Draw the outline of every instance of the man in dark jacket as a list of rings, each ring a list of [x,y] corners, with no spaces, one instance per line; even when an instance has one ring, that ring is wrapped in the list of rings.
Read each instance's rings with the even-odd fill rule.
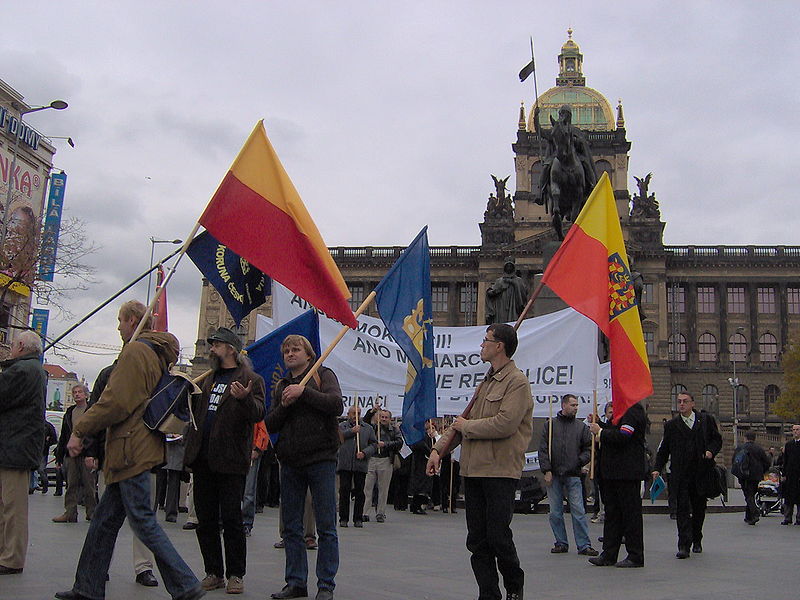
[[[758,490],[758,483],[762,480],[764,473],[770,468],[770,460],[765,451],[756,442],[756,432],[749,429],[745,434],[746,442],[734,450],[734,464],[732,468],[732,472],[736,470],[737,457],[740,471],[746,464],[746,469],[739,474],[735,473],[741,485],[746,504],[744,522],[750,525],[755,525],[759,519],[760,513],[754,497]]]
[[[597,556],[598,552],[592,548],[589,537],[581,477],[581,468],[589,463],[591,455],[591,435],[586,424],[576,418],[579,404],[577,397],[572,394],[565,394],[561,401],[561,409],[552,423],[552,447],[550,447],[551,427],[550,423],[543,429],[539,449],[539,460],[545,483],[548,487],[549,509],[549,521],[556,541],[550,553],[567,553],[569,548],[563,513],[564,499],[566,495],[569,504],[575,542],[580,555]]]
[[[600,423],[594,422],[589,425],[590,431],[598,437],[598,443],[602,449],[600,456],[601,490],[605,507],[605,518],[603,532],[603,549],[599,556],[589,558],[590,563],[597,566],[614,566],[622,568],[644,567],[644,553],[642,507],[640,488],[646,472],[645,435],[647,420],[644,409],[639,402],[629,407],[618,422]],[[623,537],[628,555],[624,560],[616,562]]]
[[[288,374],[276,384],[269,413],[266,418],[266,426],[269,432],[279,434],[275,449],[281,465],[280,476],[281,504],[283,508],[286,564],[285,573],[286,586],[280,591],[272,594],[272,599],[307,597],[308,566],[303,533],[303,512],[307,490],[311,491],[319,541],[316,569],[318,591],[316,600],[332,600],[339,560],[338,540],[336,529],[336,492],[335,475],[339,434],[337,418],[344,411],[340,387],[335,374],[323,366],[301,386],[315,360],[315,353],[309,341],[301,335],[288,335],[280,347]]]
[[[684,559],[690,557],[690,549],[696,553],[702,552],[703,525],[707,503],[707,498],[698,486],[707,475],[707,471],[714,468],[714,458],[722,447],[722,439],[715,420],[709,413],[694,411],[695,402],[691,394],[684,392],[678,394],[677,399],[679,415],[665,424],[662,441],[658,449],[652,478],[656,479],[666,464],[671,458],[670,477],[671,493],[675,492],[677,496],[678,551],[675,558]]]
[[[0,511],[0,575],[21,573],[24,567],[28,542],[28,493],[30,472],[36,469],[40,463],[44,439],[46,374],[40,360],[42,345],[41,340],[35,332],[27,330],[18,334],[12,345],[10,359],[3,362],[0,377],[0,495],[2,507]]]
[[[360,420],[360,408],[356,406],[351,406],[348,411],[348,419],[340,424],[340,431],[342,435],[343,442],[338,451],[337,458],[337,473],[339,477],[339,527],[347,527],[350,513],[350,505],[351,491],[354,497],[354,508],[353,515],[354,527],[363,527],[362,520],[364,512],[365,494],[364,487],[370,458],[375,454],[377,439],[371,425]]]
[[[792,429],[793,439],[785,444],[781,469],[781,487],[784,500],[784,519],[781,525],[791,525],[794,507],[798,506],[795,524],[800,526],[800,424],[793,424]]]
[[[226,591],[230,593],[242,593],[246,564],[246,544],[241,508],[246,477],[250,466],[253,437],[253,424],[263,419],[265,408],[265,387],[263,378],[254,372],[249,359],[242,352],[242,342],[234,332],[227,328],[220,328],[206,340],[211,346],[211,364],[213,371],[202,383],[202,395],[195,401],[194,410],[199,429],[188,428],[184,461],[193,471],[193,497],[198,520],[196,534],[203,558],[206,576],[201,583],[205,591],[226,587],[225,576],[228,580]],[[220,518],[223,526],[225,553],[224,563],[220,538]]]

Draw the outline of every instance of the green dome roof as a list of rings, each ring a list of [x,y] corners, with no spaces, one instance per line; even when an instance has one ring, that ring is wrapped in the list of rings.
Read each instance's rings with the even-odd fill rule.
[[[572,108],[572,123],[582,129],[597,131],[611,131],[615,129],[615,118],[611,107],[607,99],[600,93],[592,88],[580,86],[556,86],[545,92],[539,97],[538,104],[540,108],[540,125],[549,129],[550,125],[549,115],[552,115],[553,119],[557,119],[559,108],[566,103]],[[533,109],[528,119],[528,130],[533,132]]]

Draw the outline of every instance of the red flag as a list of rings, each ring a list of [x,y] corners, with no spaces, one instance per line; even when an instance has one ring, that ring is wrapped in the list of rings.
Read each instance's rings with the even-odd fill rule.
[[[153,330],[165,332],[168,331],[167,308],[167,302],[166,289],[164,289],[158,299],[153,311],[153,317],[154,323]],[[157,273],[156,294],[162,286],[165,276],[164,270],[162,265],[159,265]]]
[[[652,382],[640,319],[613,191],[608,176],[604,173],[560,247],[549,263],[542,280],[568,304],[595,322],[609,340],[612,379],[613,421],[617,424],[629,407],[653,393]]]

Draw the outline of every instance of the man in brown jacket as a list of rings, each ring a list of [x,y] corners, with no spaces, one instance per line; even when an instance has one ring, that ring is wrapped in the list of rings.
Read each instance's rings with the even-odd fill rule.
[[[147,308],[141,302],[130,301],[123,304],[118,315],[120,336],[125,344],[101,398],[75,424],[67,448],[71,456],[76,456],[82,451],[82,438],[107,428],[104,474],[107,487],[94,513],[79,560],[73,589],[55,594],[61,600],[104,600],[107,575],[118,531],[127,516],[135,534],[153,552],[166,588],[174,600],[195,600],[205,594],[190,568],[182,559],[156,520],[150,501],[151,469],[165,462],[164,439],[162,433],[149,431],[142,419],[149,398],[165,368],[176,362],[179,348],[178,340],[170,333],[148,331],[153,319],[149,319],[136,341],[130,341]]]
[[[471,564],[479,589],[479,600],[500,600],[502,596],[499,586],[498,569],[502,576],[507,600],[521,600],[523,596],[524,573],[521,568],[510,527],[517,484],[522,472],[525,452],[531,439],[533,402],[529,382],[511,359],[518,345],[516,331],[508,324],[491,324],[482,342],[480,354],[482,360],[492,365],[479,389],[468,420],[459,416],[453,424],[455,432],[454,446],[461,442],[461,471],[465,484],[466,519],[468,531],[466,544],[471,553]],[[438,471],[447,436],[443,436],[432,450],[427,466],[428,476]]]

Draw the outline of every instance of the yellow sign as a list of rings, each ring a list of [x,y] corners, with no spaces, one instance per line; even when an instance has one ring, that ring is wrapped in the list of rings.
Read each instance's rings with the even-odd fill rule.
[[[12,291],[22,296],[28,297],[30,294],[30,288],[24,284],[20,282],[10,282],[12,281],[10,277],[0,272],[0,287],[7,287]]]

